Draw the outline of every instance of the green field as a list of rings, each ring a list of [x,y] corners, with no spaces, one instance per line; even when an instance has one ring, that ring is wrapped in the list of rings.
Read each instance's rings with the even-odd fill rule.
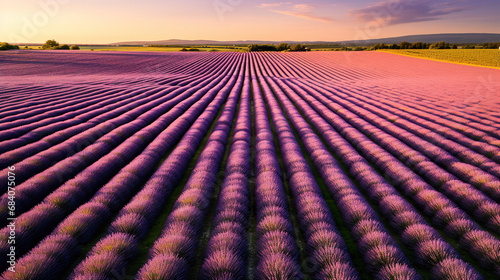
[[[446,50],[431,49],[419,50],[409,49],[407,50],[379,50],[381,51],[422,58],[434,60],[450,62],[462,64],[498,68],[500,68],[500,50],[496,49],[444,49]]]

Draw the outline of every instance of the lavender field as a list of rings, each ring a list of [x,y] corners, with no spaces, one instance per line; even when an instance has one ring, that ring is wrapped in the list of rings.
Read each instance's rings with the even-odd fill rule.
[[[37,51],[0,52],[0,263],[2,279],[90,279],[223,279],[500,279],[500,70],[431,61],[378,52],[238,53],[211,52],[145,53]]]

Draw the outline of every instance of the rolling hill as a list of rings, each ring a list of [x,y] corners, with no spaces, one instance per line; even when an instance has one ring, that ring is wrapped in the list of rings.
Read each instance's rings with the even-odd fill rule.
[[[413,35],[365,40],[335,41],[336,42],[322,41],[284,41],[285,42],[293,44],[299,43],[314,44],[336,44],[357,45],[361,45],[383,43],[390,44],[395,43],[399,43],[403,41],[414,42],[419,42],[433,43],[441,41],[444,41],[452,43],[481,43],[500,42],[500,34],[484,33],[454,33],[450,34],[435,34]],[[113,43],[110,45],[235,45],[258,44],[263,44],[278,43],[282,41],[245,40],[227,41],[205,40],[192,40],[171,39],[167,40],[145,41],[132,41]]]

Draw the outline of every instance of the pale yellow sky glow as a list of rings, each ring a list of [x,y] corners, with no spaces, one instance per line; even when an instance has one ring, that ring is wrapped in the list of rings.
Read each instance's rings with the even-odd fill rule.
[[[470,2],[463,6],[442,1],[422,1],[417,8],[405,2],[410,0],[400,0],[401,10],[391,11],[386,1],[301,1],[282,2],[245,0],[206,0],[167,1],[151,0],[142,2],[127,0],[110,0],[106,1],[90,0],[85,1],[69,0],[35,0],[13,1],[0,0],[0,40],[16,43],[40,43],[50,39],[55,39],[63,43],[72,43],[85,44],[97,43],[101,44],[125,41],[177,39],[243,40],[302,41],[333,41],[358,39],[361,31],[365,37],[377,38],[416,34],[477,32],[486,33],[500,33],[500,21],[498,17],[499,5],[497,1],[481,0],[482,5],[471,6]],[[386,22],[376,18],[371,19],[370,7],[382,7]],[[417,14],[425,10],[427,14]]]

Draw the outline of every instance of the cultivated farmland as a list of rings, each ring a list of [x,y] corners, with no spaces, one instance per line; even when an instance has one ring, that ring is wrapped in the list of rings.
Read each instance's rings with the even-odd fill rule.
[[[445,61],[463,64],[475,65],[500,68],[500,50],[496,49],[435,49],[417,50],[409,49],[407,50],[383,50],[385,51],[410,56],[443,61]]]
[[[444,63],[377,52],[242,53],[104,53],[24,50],[0,53],[0,224],[0,263],[2,279],[421,279],[500,279],[500,70]],[[8,263],[14,250],[14,263]]]

